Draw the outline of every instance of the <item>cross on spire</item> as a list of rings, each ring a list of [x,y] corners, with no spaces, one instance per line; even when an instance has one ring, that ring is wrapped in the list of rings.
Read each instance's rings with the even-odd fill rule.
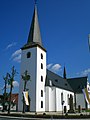
[[[37,0],[34,0],[35,4],[37,4]]]

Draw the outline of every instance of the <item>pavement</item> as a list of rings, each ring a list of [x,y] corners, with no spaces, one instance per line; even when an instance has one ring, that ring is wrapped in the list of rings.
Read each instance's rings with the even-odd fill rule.
[[[90,118],[90,113],[88,112],[74,113],[69,113],[65,114],[64,112],[62,115],[62,112],[46,112],[42,113],[38,112],[39,113],[33,112],[24,112],[26,113],[18,112],[10,112],[10,114],[9,114],[6,112],[0,112],[0,116],[11,116],[15,118],[16,117],[23,117],[28,119],[29,118],[34,118],[32,119],[38,118],[36,119],[41,118],[45,118],[43,119],[49,118],[50,119],[51,118],[60,119],[65,118],[63,119],[67,118],[66,119],[68,118],[69,119],[80,118],[78,119],[83,118]]]

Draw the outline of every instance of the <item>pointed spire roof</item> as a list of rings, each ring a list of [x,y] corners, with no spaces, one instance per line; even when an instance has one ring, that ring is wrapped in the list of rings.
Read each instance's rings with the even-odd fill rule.
[[[33,16],[31,24],[29,33],[28,38],[28,39],[26,46],[25,44],[23,48],[22,46],[22,49],[26,49],[30,47],[36,46],[37,45],[46,51],[43,47],[42,45],[42,41],[41,37],[39,24],[38,20],[38,16],[36,3],[35,3]]]
[[[63,77],[65,80],[66,78],[66,70],[64,65]]]
[[[40,32],[39,24],[38,20],[37,7],[35,3],[35,5],[34,12],[32,21],[29,34],[28,39],[28,43],[27,41],[28,44],[33,42],[38,43],[41,45],[42,45],[42,42]]]

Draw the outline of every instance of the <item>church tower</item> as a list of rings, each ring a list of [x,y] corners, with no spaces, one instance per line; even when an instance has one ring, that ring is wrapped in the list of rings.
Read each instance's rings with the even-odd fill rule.
[[[33,16],[30,29],[28,38],[27,43],[20,49],[22,50],[21,57],[21,75],[23,75],[26,70],[27,70],[31,80],[27,82],[27,84],[26,88],[28,89],[30,101],[29,100],[30,104],[29,107],[29,111],[38,112],[44,112],[45,110],[45,87],[46,71],[46,51],[43,46],[42,43],[42,41],[40,33],[40,29],[38,20],[37,7],[35,3]],[[21,111],[23,110],[23,103],[22,101],[23,97],[22,93],[24,88],[24,82],[21,77],[19,91],[19,95],[18,110]]]

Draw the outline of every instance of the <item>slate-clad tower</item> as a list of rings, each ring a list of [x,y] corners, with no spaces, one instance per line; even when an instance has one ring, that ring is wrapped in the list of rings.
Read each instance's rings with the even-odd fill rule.
[[[40,112],[46,111],[45,110],[45,87],[46,71],[46,51],[43,46],[42,43],[42,39],[41,39],[39,23],[38,20],[37,7],[35,4],[33,16],[32,20],[29,34],[27,43],[20,49],[22,49],[21,60],[21,75],[23,75],[23,73],[27,70],[31,77],[31,81],[27,82],[27,89],[29,89],[29,93],[30,101],[29,111]],[[19,95],[18,110],[21,111],[22,111],[23,107],[22,98],[23,100],[22,93],[23,89],[24,85],[23,87],[23,81],[21,77],[19,91]]]

